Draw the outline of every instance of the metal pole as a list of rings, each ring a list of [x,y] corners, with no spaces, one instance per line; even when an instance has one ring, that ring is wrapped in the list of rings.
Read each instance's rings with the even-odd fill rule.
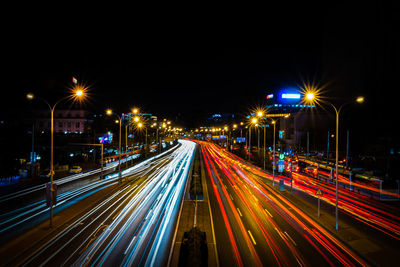
[[[275,166],[276,168],[275,163],[275,129],[276,121],[274,124],[273,140],[273,188],[274,186],[275,170]]]
[[[127,131],[128,133],[127,128],[128,127],[126,124],[125,129],[125,151],[126,155],[125,160],[126,158],[125,165],[126,169],[128,166],[128,153],[127,155],[128,151],[128,136]]]
[[[128,147],[128,139],[127,136],[128,138],[127,131],[127,127],[128,127],[126,124],[125,129],[125,153],[127,153]]]
[[[249,127],[249,146],[248,150],[249,154],[249,161],[250,161],[251,147],[251,124]]]
[[[32,146],[31,163],[31,176],[33,179],[34,175],[35,158],[34,155],[34,135],[35,127],[35,123],[33,123],[32,128]]]
[[[339,138],[339,116],[340,108],[338,112],[338,110],[336,110],[336,158],[335,162],[336,166],[336,206],[335,210],[336,220],[336,230],[338,230],[338,156]]]
[[[264,158],[264,170],[266,169],[266,165],[265,167],[266,161],[266,125],[264,125],[264,150],[263,152],[264,156],[263,154]]]
[[[329,165],[329,151],[330,137],[330,133],[328,130],[327,148],[327,165]]]
[[[352,190],[353,190],[352,181],[352,171],[350,171],[349,174],[349,189]]]
[[[346,170],[348,166],[348,162],[349,148],[349,130],[347,130],[347,139],[346,154]]]
[[[103,176],[103,142],[101,145],[101,174],[100,178],[104,177]]]
[[[320,218],[320,197],[318,194],[318,218]]]
[[[121,127],[123,115],[122,113],[122,117],[119,118],[119,162],[118,166],[119,176],[119,183],[123,182],[122,181],[121,176]]]
[[[54,130],[54,111],[55,105],[51,110],[51,153],[50,172],[51,178],[50,197],[50,225],[48,226],[52,227],[53,225],[53,202],[54,204],[53,195],[53,158],[54,154],[53,151],[54,136],[53,138]]]
[[[309,158],[310,154],[309,147],[310,143],[309,140],[310,142],[309,137],[309,132],[307,132],[307,150],[308,156]]]

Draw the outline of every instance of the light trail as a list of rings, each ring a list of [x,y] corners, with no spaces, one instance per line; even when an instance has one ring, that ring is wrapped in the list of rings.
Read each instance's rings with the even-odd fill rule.
[[[157,262],[165,262],[173,231],[177,214],[182,199],[190,165],[193,159],[196,144],[190,141],[180,140],[181,146],[167,156],[170,160],[167,165],[153,172],[144,182],[139,189],[130,195],[130,200],[124,207],[118,215],[83,252],[74,263],[74,265],[99,265],[120,264],[125,266],[140,265],[150,266]],[[122,258],[120,251],[124,252]]]
[[[338,208],[342,211],[361,222],[400,241],[400,217],[399,212],[396,208],[344,188],[339,188]],[[301,191],[316,198],[315,192],[318,188],[324,193],[320,199],[335,207],[336,190],[335,185],[312,177],[293,172],[293,189]],[[272,175],[248,163],[237,156],[220,149],[215,153],[220,157],[248,171],[262,179],[266,179],[272,182]],[[290,187],[290,178],[278,174],[275,179],[282,179],[287,187]]]
[[[30,223],[29,226],[32,227],[47,219],[47,214],[50,208],[46,204],[46,200],[41,200],[13,210],[0,215],[0,234],[13,230],[16,227]],[[97,192],[106,188],[117,184],[119,178],[118,173],[105,176],[105,178],[91,183],[61,194],[57,195],[57,202],[54,206],[54,214],[55,214],[71,206],[81,200]],[[125,177],[139,174],[146,175],[149,170],[149,166],[161,163],[166,160],[162,158],[162,157],[177,147],[174,147],[166,151],[137,164],[121,172],[122,177]],[[39,185],[34,187],[30,188],[8,195],[1,200],[4,201],[9,201],[21,196],[35,192],[38,190],[44,190],[45,185]],[[101,170],[95,170],[87,173],[70,176],[57,180],[57,184],[60,185],[74,181],[88,175],[92,175],[99,172]],[[109,164],[108,168],[113,168],[119,163]]]
[[[347,266],[366,265],[364,261],[350,249],[340,242],[317,223],[274,190],[260,180],[260,173],[264,179],[265,173],[245,162],[237,159],[231,154],[213,144],[204,142],[198,142],[201,146],[214,193],[217,199],[222,214],[234,213],[234,217],[224,217],[234,254],[236,259],[242,259],[245,252],[235,245],[239,234],[229,234],[230,223],[242,224],[238,211],[234,205],[230,205],[231,199],[231,193],[227,192],[227,187],[235,193],[233,197],[246,208],[246,217],[242,208],[241,213],[253,227],[254,231],[249,229],[241,232],[245,240],[247,236],[252,242],[246,246],[252,251],[251,247],[266,244],[273,257],[262,264],[289,265],[296,263],[300,265],[307,265],[311,258],[304,256],[308,254],[319,255],[318,260],[332,266],[339,264]],[[299,237],[308,244],[308,248],[297,245]],[[284,227],[288,227],[298,234],[290,236]],[[251,253],[253,260],[257,261],[258,249]],[[278,218],[270,213],[268,209],[278,214]],[[226,183],[222,183],[222,177],[217,173],[222,173]],[[220,199],[224,199],[229,205],[223,205]],[[217,178],[220,184],[215,184],[213,180]],[[286,226],[281,223],[282,219],[286,222]],[[255,231],[260,234],[254,235]]]
[[[167,262],[180,205],[182,201],[190,167],[193,161],[196,144],[190,141],[180,140],[180,146],[154,158],[137,165],[135,170],[129,169],[124,172],[127,182],[110,195],[77,218],[70,221],[64,229],[34,250],[30,249],[13,259],[11,265],[39,265],[43,266],[66,265],[78,266],[87,265],[121,265],[130,266],[144,265],[148,266]],[[111,174],[107,179],[117,183],[119,177]],[[80,190],[85,191],[82,187]]]

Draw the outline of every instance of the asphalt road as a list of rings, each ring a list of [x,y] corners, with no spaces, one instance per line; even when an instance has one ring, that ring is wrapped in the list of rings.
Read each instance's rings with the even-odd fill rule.
[[[133,168],[124,171],[124,181],[111,192],[88,207],[78,215],[71,218],[65,218],[68,222],[66,226],[50,238],[15,258],[10,262],[5,264],[32,266],[88,265],[105,265],[109,266],[122,265],[133,266],[156,263],[160,264],[167,262],[172,238],[176,223],[176,217],[182,197],[189,167],[192,161],[195,143],[182,140],[180,146],[174,150],[152,159],[144,161]],[[114,175],[107,178],[114,183],[118,183],[118,176]],[[80,203],[78,198],[75,205],[69,208],[78,210]],[[90,190],[101,190],[100,186]],[[62,211],[56,216],[64,216]]]
[[[345,265],[350,264],[358,265],[366,264],[364,260],[348,247],[337,239],[301,210],[268,185],[259,182],[258,177],[252,168],[217,146],[209,143],[200,142],[207,173],[208,173],[207,183],[213,215],[219,262],[223,266],[260,266],[271,265],[275,266],[284,265]]]

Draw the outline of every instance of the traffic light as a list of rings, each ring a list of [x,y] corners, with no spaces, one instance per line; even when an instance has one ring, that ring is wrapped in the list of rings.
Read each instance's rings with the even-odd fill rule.
[[[281,160],[285,159],[283,158],[285,157],[283,153],[280,153],[279,155],[279,159]]]

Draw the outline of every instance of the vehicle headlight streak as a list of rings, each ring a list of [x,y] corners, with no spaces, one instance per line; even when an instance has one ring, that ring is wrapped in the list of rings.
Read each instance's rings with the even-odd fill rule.
[[[400,217],[396,215],[397,213],[395,208],[380,202],[376,201],[365,196],[343,188],[339,188],[339,209],[358,220],[396,239],[400,240]],[[307,176],[296,173],[293,173],[293,189],[299,190],[315,197],[315,191],[319,188],[324,193],[321,197],[321,199],[330,204],[335,206],[335,189],[332,184]],[[272,175],[266,173],[259,168],[249,164],[235,155],[226,152],[222,150],[218,150],[218,156],[260,177],[272,180]],[[290,178],[282,176],[277,176],[285,182],[286,186],[290,186]],[[373,191],[371,187],[367,187],[360,185],[360,187],[370,189]],[[388,191],[384,193],[390,195]]]
[[[213,181],[217,173],[211,162],[215,162],[227,178],[228,182],[239,198],[241,202],[245,204],[249,213],[257,225],[263,235],[265,240],[273,253],[278,264],[285,262],[285,257],[283,253],[258,217],[261,211],[265,210],[254,195],[255,203],[250,202],[252,194],[248,187],[253,188],[257,194],[267,201],[274,210],[279,214],[303,236],[330,265],[335,265],[328,256],[333,257],[339,262],[344,265],[353,265],[353,261],[359,264],[366,264],[358,256],[332,236],[309,217],[291,203],[265,185],[257,182],[258,176],[262,173],[264,178],[267,175],[259,169],[249,165],[214,145],[208,143],[200,142],[207,167],[213,185],[214,193],[218,200],[219,196],[217,188]],[[303,257],[296,247],[294,247],[284,233],[269,215],[264,212],[264,218],[277,232],[283,242],[289,249],[298,263],[304,265]],[[228,202],[230,202],[230,198],[225,188],[220,180],[220,189],[224,194]],[[234,238],[230,236],[231,242],[236,257],[240,265],[240,255],[236,255],[235,244]],[[228,205],[234,214],[237,210],[233,205]],[[224,205],[220,204],[221,212],[225,214]],[[224,219],[229,233],[229,221]],[[210,172],[210,165],[214,170],[214,174]],[[236,218],[236,222],[240,223],[240,218]],[[241,233],[246,237],[245,233]],[[251,177],[255,175],[256,178]]]
[[[108,261],[114,253],[118,253],[124,247],[124,257],[121,263],[126,266],[137,265],[137,264],[149,266],[162,259],[167,246],[164,246],[164,242],[169,242],[167,237],[171,235],[180,203],[182,199],[189,169],[190,164],[193,158],[195,143],[190,141],[181,140],[181,147],[172,152],[168,157],[173,158],[167,165],[161,168],[147,179],[138,192],[136,192],[130,201],[112,222],[82,254],[74,265],[90,264],[101,265],[111,263]]]
[[[30,221],[35,218],[43,216],[42,220],[46,219],[45,216],[49,210],[44,199],[36,202],[0,215],[0,234],[22,224]],[[98,191],[110,186],[115,185],[118,181],[118,173],[104,177],[106,179],[99,180],[78,188],[58,195],[54,212],[56,213],[74,204],[78,201]],[[166,154],[170,152],[177,147],[173,147],[168,150],[135,165],[127,169],[122,172],[122,177],[148,171],[148,165],[151,161],[154,164]],[[35,192],[39,190],[44,190],[45,185],[39,185],[4,196],[0,199],[0,203],[3,201],[8,201],[21,196]],[[100,173],[100,168],[95,170],[70,176],[57,180],[57,185],[62,185],[93,174]],[[104,168],[104,170],[113,168],[117,166],[119,162],[115,162]],[[39,223],[40,221],[35,222]]]

